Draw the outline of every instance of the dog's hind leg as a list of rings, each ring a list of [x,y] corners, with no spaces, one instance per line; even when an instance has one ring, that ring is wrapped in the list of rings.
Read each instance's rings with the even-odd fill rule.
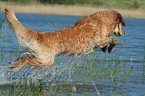
[[[9,63],[12,64],[17,65],[22,59],[23,61],[23,57],[18,57],[18,58],[11,62]]]
[[[43,68],[46,68],[52,66],[54,62],[54,58],[50,59],[52,61],[47,62],[49,61],[45,62],[43,62],[43,63],[35,59],[31,59],[28,57],[26,57],[21,60],[16,64],[14,65],[16,66],[9,71],[13,72],[17,72],[18,71],[23,67],[27,65],[31,65]]]

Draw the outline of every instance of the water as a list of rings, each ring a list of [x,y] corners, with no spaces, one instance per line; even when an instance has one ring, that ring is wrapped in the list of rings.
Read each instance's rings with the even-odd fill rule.
[[[92,80],[102,96],[107,95],[124,96],[137,96],[135,95],[141,96],[145,95],[145,56],[145,27],[144,29],[145,23],[145,19],[130,19],[124,18],[127,26],[123,28],[125,31],[125,35],[119,38],[123,44],[122,46],[116,46],[114,51],[110,54],[106,52],[107,53],[102,53],[100,49],[95,49],[95,52],[88,55],[79,57],[71,56],[67,56],[61,55],[56,57],[54,65],[52,67],[44,69],[31,66],[27,66],[23,68],[17,73],[10,73],[8,67],[13,66],[7,63],[12,61],[23,53],[27,51],[24,47],[20,47],[16,37],[12,32],[9,27],[7,22],[4,22],[4,27],[1,28],[0,43],[0,60],[1,58],[0,65],[0,84],[6,84],[21,80],[24,78],[33,78],[33,82],[37,82],[39,79],[43,79],[43,77],[45,81],[53,81],[66,82],[64,83],[59,83],[65,86],[74,87],[75,85],[76,91],[74,94],[79,96],[98,95],[92,83]],[[25,26],[34,30],[41,32],[51,31],[56,30],[67,27],[73,25],[76,21],[83,17],[75,16],[67,16],[49,15],[27,14],[16,14],[19,21]],[[113,78],[117,87],[115,89],[111,78],[111,73],[113,76]],[[4,13],[0,13],[0,21],[4,17]],[[131,64],[134,67],[131,70]],[[44,88],[46,92],[48,88]],[[6,35],[5,32],[5,26],[6,28]]]

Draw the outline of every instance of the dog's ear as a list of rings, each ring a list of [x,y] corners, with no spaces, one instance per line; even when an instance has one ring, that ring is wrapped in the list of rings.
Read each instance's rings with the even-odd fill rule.
[[[120,31],[121,32],[119,32],[121,36],[125,34],[124,30],[123,29],[121,24],[119,25]]]
[[[121,23],[117,24],[117,25],[114,31],[114,35],[119,36],[123,36],[125,33],[122,27]]]
[[[119,21],[119,23],[120,21],[122,25],[125,26],[126,26],[126,24],[123,19],[122,15],[119,13],[117,13],[117,17]]]

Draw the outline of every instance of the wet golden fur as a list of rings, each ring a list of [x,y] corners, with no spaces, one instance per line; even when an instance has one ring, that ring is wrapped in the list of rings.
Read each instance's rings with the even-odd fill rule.
[[[15,14],[12,9],[5,9],[6,18],[11,25],[21,45],[27,48],[31,54],[31,55],[35,56],[35,58],[25,57],[26,58],[20,57],[15,60],[16,63],[15,66],[11,71],[18,72],[23,66],[28,65],[32,65],[40,67],[45,68],[52,66],[54,62],[55,56],[62,53],[66,53],[68,55],[86,54],[90,53],[94,51],[93,48],[97,48],[98,47],[102,48],[102,51],[106,51],[108,44],[110,44],[110,46],[108,49],[109,52],[112,52],[116,44],[117,45],[118,44],[116,38],[114,37],[109,36],[114,33],[117,36],[125,35],[121,25],[125,26],[125,22],[124,22],[122,17],[118,12],[114,11],[106,11],[98,12],[92,15],[84,17],[76,22],[75,24],[69,27],[54,31],[48,32],[37,32],[31,29],[24,27],[18,20],[15,16]]]

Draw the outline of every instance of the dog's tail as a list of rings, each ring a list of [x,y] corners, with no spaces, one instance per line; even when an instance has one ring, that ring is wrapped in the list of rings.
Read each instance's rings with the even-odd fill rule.
[[[6,18],[7,20],[11,25],[15,33],[17,29],[18,30],[20,30],[25,27],[18,21],[18,20],[15,15],[14,11],[11,9],[5,9]]]
[[[119,13],[118,12],[117,17],[119,21],[119,23],[120,21],[122,25],[125,26],[126,26],[126,24],[123,19],[122,15]]]

